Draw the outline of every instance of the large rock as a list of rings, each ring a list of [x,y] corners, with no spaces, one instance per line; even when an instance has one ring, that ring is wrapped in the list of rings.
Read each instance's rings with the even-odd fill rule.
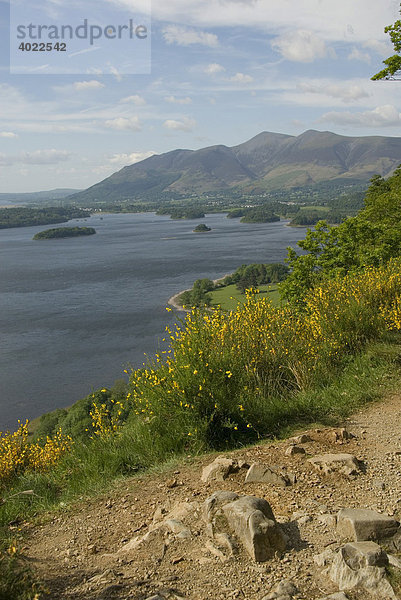
[[[203,469],[201,478],[203,482],[222,481],[226,479],[228,475],[238,470],[238,462],[232,459],[222,456],[218,457],[211,463],[205,467]]]
[[[315,456],[308,460],[316,470],[325,475],[328,475],[334,473],[338,473],[349,476],[357,474],[361,469],[360,464],[356,457],[350,454],[340,453],[342,454],[324,454]]]
[[[269,466],[259,463],[255,463],[251,465],[248,471],[245,479],[245,483],[266,483],[279,486],[281,487],[285,487],[291,484],[289,476],[285,473],[277,470]]]
[[[376,540],[380,540],[388,538],[394,535],[398,531],[399,524],[396,520],[386,515],[381,514],[369,509],[351,509],[349,508],[340,510],[337,516],[337,531],[340,536],[345,539],[351,539],[357,541]]]
[[[202,511],[204,522],[205,520],[207,534],[211,537],[215,537],[215,529],[221,527],[221,519],[225,519],[222,510],[223,506],[238,499],[239,495],[233,492],[225,491],[217,491],[205,500]]]
[[[258,562],[263,562],[274,556],[276,552],[281,552],[285,549],[286,543],[286,537],[276,522],[271,508],[266,500],[250,496],[244,496],[223,506],[223,511],[229,525],[238,537],[251,557]]]
[[[336,555],[329,571],[329,576],[334,583],[339,587],[340,591],[349,590],[362,587],[370,593],[374,598],[390,600],[397,600],[394,591],[385,576],[385,565],[387,557],[378,545],[372,542],[360,542],[347,544],[340,549]]]

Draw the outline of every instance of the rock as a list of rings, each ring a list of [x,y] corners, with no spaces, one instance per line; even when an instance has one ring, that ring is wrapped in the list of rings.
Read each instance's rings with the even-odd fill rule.
[[[250,465],[246,460],[239,460],[238,463],[238,468],[241,469],[249,469]]]
[[[223,562],[226,562],[228,559],[224,554],[222,551],[215,547],[213,543],[209,540],[205,543],[205,547],[210,553],[218,558]]]
[[[291,599],[294,595],[298,593],[297,587],[289,580],[283,580],[275,585],[272,590],[268,595],[263,598],[263,600],[276,600],[274,599],[280,600]]]
[[[238,464],[235,460],[222,456],[218,457],[211,463],[205,467],[203,469],[201,478],[203,482],[222,481],[226,479],[228,475],[238,470]]]
[[[401,562],[396,556],[389,554],[388,555],[388,561],[391,566],[398,569],[401,569]]]
[[[168,519],[164,521],[164,525],[173,533],[180,539],[191,539],[191,532],[189,528],[184,525],[181,521],[174,519]]]
[[[291,445],[286,449],[285,454],[286,456],[301,455],[307,454],[306,453],[305,449],[299,446],[295,445]]]
[[[320,567],[325,567],[331,564],[332,564],[333,560],[334,560],[335,554],[333,550],[329,548],[326,549],[326,550],[318,555],[314,555],[313,559],[316,565]]]
[[[366,566],[385,567],[388,563],[388,558],[386,553],[377,543],[370,541],[365,541],[361,542],[352,542],[343,546],[343,554],[348,565],[354,570],[360,569]]]
[[[381,514],[369,509],[341,509],[337,516],[337,531],[340,536],[345,539],[351,539],[356,541],[377,540],[381,540],[393,536],[398,530],[399,524],[396,520],[386,515]]]
[[[338,586],[341,591],[346,590],[351,590],[357,587],[362,587],[370,593],[376,598],[396,600],[396,597],[390,584],[385,577],[385,570],[384,566],[376,566],[371,563],[382,564],[385,560],[386,554],[382,551],[380,547],[372,542],[361,542],[359,543],[347,544],[341,548],[336,555],[329,571],[329,577]]]
[[[332,473],[340,473],[348,476],[355,475],[360,471],[360,464],[356,457],[350,454],[326,454],[318,455],[308,460],[316,470],[325,475],[328,475]]]
[[[170,519],[182,521],[190,515],[200,508],[200,504],[197,502],[177,502],[170,510],[165,517],[165,521]]]
[[[207,533],[210,537],[214,537],[215,534],[216,520],[220,515],[220,519],[223,515],[222,508],[223,506],[238,499],[239,495],[233,492],[225,491],[216,492],[206,499],[203,505],[202,512],[203,518],[206,524]]]
[[[223,506],[223,512],[231,529],[235,532],[249,554],[256,562],[263,562],[273,557],[276,552],[281,552],[285,549],[286,543],[286,538],[276,521],[271,508],[266,500],[250,496],[243,496]]]
[[[288,443],[289,442],[293,444],[301,444],[310,442],[313,440],[306,434],[300,434],[302,435],[295,436],[291,438],[288,439]]]
[[[345,595],[344,592],[339,592],[326,596],[322,597],[316,600],[349,600],[348,596]]]
[[[318,515],[317,520],[318,518],[318,521],[330,528],[333,529],[335,528],[337,523],[337,519],[336,515],[326,514],[322,514],[324,515]]]
[[[312,522],[313,520],[312,516],[308,515],[304,515],[298,519],[298,524],[303,525],[307,523]]]
[[[219,546],[225,547],[228,551],[230,555],[234,555],[237,551],[237,546],[235,542],[228,534],[224,533],[216,533],[214,537],[215,540]]]
[[[245,479],[245,483],[268,483],[273,485],[277,485],[281,487],[285,487],[291,484],[290,478],[285,473],[280,473],[268,466],[260,463],[255,463],[251,465],[248,471]]]
[[[356,436],[348,431],[346,428],[342,428],[342,429],[334,431],[330,434],[334,442],[341,442],[355,438]]]
[[[390,547],[393,551],[400,552],[401,550],[401,526],[389,542]]]

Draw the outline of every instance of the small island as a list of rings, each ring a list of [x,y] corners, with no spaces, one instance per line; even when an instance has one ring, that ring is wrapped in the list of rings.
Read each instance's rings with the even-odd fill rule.
[[[212,229],[204,224],[200,224],[192,231],[196,233],[201,232],[208,232],[212,230]]]
[[[43,231],[38,233],[34,235],[33,240],[56,239],[92,235],[96,233],[96,229],[89,227],[62,227],[60,228],[54,228]]]

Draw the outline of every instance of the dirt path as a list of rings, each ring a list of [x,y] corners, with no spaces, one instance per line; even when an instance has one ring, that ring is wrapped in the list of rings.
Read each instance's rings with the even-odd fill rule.
[[[46,582],[53,600],[98,600],[129,599],[142,600],[155,596],[160,599],[213,600],[242,598],[248,600],[261,600],[270,590],[272,585],[284,578],[291,578],[301,592],[295,598],[316,599],[339,590],[322,578],[312,558],[329,547],[340,546],[329,516],[344,507],[366,507],[401,518],[401,398],[394,396],[383,402],[373,404],[347,421],[347,429],[357,437],[346,441],[336,441],[333,429],[309,430],[312,441],[303,444],[307,455],[285,456],[288,442],[276,442],[230,453],[229,456],[251,463],[256,462],[285,466],[298,477],[295,484],[284,488],[263,484],[244,484],[245,470],[241,469],[221,483],[206,484],[201,481],[201,468],[214,460],[214,455],[195,460],[163,475],[127,480],[110,495],[82,503],[70,511],[53,518],[51,522],[30,529],[26,552]],[[241,549],[235,557],[216,556],[202,524],[201,511],[203,501],[216,490],[225,490],[266,498],[290,540],[288,549],[284,555],[256,565]],[[189,522],[191,537],[172,540],[170,535],[159,536],[151,532],[148,541],[129,552],[121,553],[121,548],[135,536],[141,536],[150,531],[154,519],[160,518],[178,501],[199,504]],[[322,452],[351,453],[364,462],[366,471],[354,479],[333,475],[324,477],[313,470],[306,458]],[[346,594],[351,599],[367,600],[368,594]]]

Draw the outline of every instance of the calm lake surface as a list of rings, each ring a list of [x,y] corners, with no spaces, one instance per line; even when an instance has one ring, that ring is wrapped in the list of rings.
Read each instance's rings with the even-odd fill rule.
[[[282,261],[286,255],[286,247],[294,244],[304,235],[305,229],[286,227],[284,222],[267,224],[240,224],[238,220],[227,219],[224,214],[208,215],[203,221],[214,230],[206,234],[195,234],[191,231],[200,221],[174,221],[167,217],[145,214],[109,214],[92,216],[79,224],[95,227],[98,233],[94,236],[32,242],[33,234],[52,226],[17,228],[0,231],[0,430],[16,427],[17,419],[31,419],[56,408],[67,406],[99,387],[111,386],[116,379],[124,377],[123,370],[129,365],[140,367],[145,359],[144,354],[153,355],[168,323],[172,324],[180,313],[168,313],[165,309],[169,298],[176,293],[191,286],[196,279],[206,277],[213,279],[231,272],[244,263]]]

